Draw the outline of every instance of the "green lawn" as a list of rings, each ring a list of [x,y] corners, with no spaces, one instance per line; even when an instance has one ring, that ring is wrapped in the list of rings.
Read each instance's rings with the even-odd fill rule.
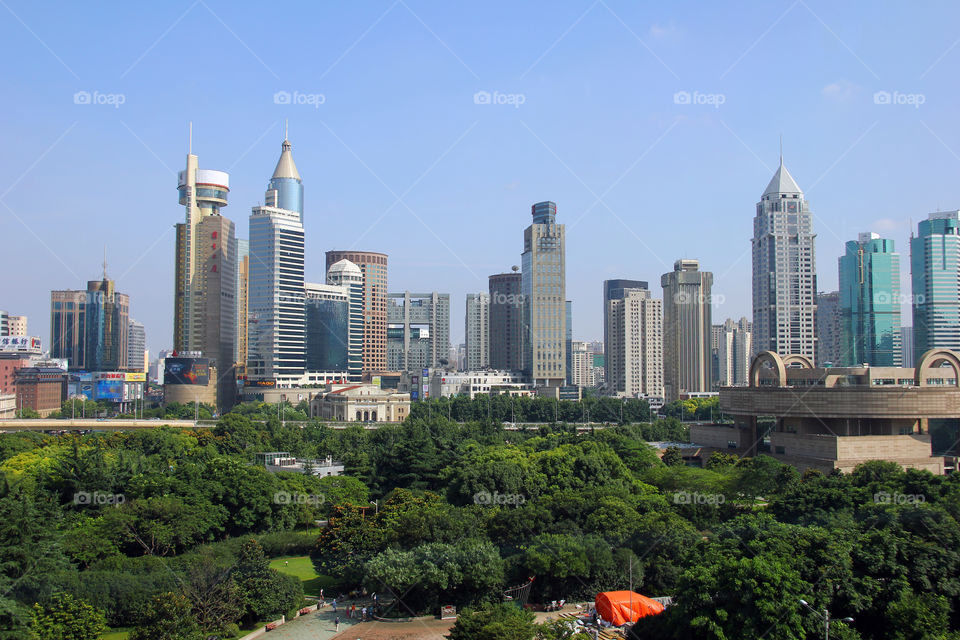
[[[127,640],[129,636],[130,630],[125,630],[119,629],[117,630],[112,630],[108,632],[101,637],[101,640]]]
[[[308,556],[288,556],[271,559],[270,567],[284,573],[297,577],[303,584],[304,594],[318,597],[321,589],[325,589],[330,594],[330,588],[337,584],[336,578],[316,573],[312,562]]]

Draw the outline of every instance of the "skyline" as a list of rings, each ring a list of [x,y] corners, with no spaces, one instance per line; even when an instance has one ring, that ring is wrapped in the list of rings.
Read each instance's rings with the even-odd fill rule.
[[[231,172],[230,205],[223,210],[247,239],[249,210],[261,202],[289,118],[290,138],[305,187],[306,281],[324,282],[324,251],[351,248],[390,255],[389,289],[451,293],[451,342],[462,342],[465,295],[487,291],[487,276],[519,263],[531,203],[551,200],[568,232],[567,298],[574,301],[574,339],[591,341],[602,336],[602,281],[619,277],[655,281],[679,258],[694,258],[715,275],[714,323],[751,315],[749,241],[755,204],[776,169],[778,136],[783,135],[785,163],[812,204],[820,291],[837,290],[837,261],[846,242],[869,230],[891,239],[906,262],[910,229],[936,209],[957,209],[960,137],[951,111],[960,94],[950,81],[960,52],[949,26],[960,10],[946,3],[922,16],[906,7],[869,15],[823,3],[740,4],[732,13],[725,7],[644,7],[612,2],[521,6],[493,5],[480,12],[416,2],[302,9],[304,17],[272,42],[260,37],[257,11],[202,1],[172,7],[114,8],[93,20],[85,9],[64,4],[55,16],[27,3],[4,4],[3,49],[21,62],[7,72],[13,98],[0,106],[7,152],[0,154],[2,228],[21,242],[4,253],[0,266],[24,285],[6,288],[2,308],[29,317],[29,333],[49,342],[49,290],[80,287],[99,273],[105,243],[110,277],[131,297],[131,317],[145,324],[150,352],[172,346],[173,225],[183,219],[175,182],[187,150],[187,122],[194,121],[193,149],[201,168]],[[920,105],[875,103],[877,91],[923,97]],[[85,90],[92,100],[122,95],[122,104],[75,104],[74,95]],[[323,96],[323,104],[276,104],[288,95]],[[909,269],[901,270],[901,291],[910,292]],[[802,42],[784,56],[782,43]],[[290,56],[305,63],[287,68]]]

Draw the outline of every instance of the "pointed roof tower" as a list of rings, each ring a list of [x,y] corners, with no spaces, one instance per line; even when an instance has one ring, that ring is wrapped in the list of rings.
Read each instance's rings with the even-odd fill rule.
[[[802,191],[784,165],[782,155],[781,155],[779,167],[764,191],[763,196],[774,194],[788,193],[789,194],[796,193],[802,195]]]
[[[286,178],[294,179],[301,182],[301,179],[292,156],[292,146],[286,137],[282,144],[282,152],[276,167],[271,179]]]

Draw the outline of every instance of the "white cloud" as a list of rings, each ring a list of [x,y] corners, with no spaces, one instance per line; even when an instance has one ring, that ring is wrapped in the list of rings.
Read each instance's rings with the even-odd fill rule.
[[[656,39],[662,39],[674,36],[678,31],[672,20],[671,22],[665,25],[662,25],[658,23],[654,23],[649,30],[649,35]]]
[[[826,85],[821,90],[821,94],[825,97],[840,102],[849,102],[860,92],[861,87],[844,79],[842,79]]]

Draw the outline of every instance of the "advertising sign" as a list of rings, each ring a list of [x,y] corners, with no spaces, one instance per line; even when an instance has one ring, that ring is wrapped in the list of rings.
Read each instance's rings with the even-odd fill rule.
[[[120,403],[123,399],[123,380],[105,380],[101,379],[96,381],[95,386],[95,396],[97,400],[108,400]]]
[[[167,357],[165,362],[164,385],[192,385],[207,386],[209,382],[209,358],[179,357]]]
[[[13,336],[4,336],[0,338],[0,351],[11,351],[32,352],[39,353],[41,350],[41,341],[39,337]]]
[[[125,381],[130,382],[146,382],[146,372],[127,372],[125,375]]]

